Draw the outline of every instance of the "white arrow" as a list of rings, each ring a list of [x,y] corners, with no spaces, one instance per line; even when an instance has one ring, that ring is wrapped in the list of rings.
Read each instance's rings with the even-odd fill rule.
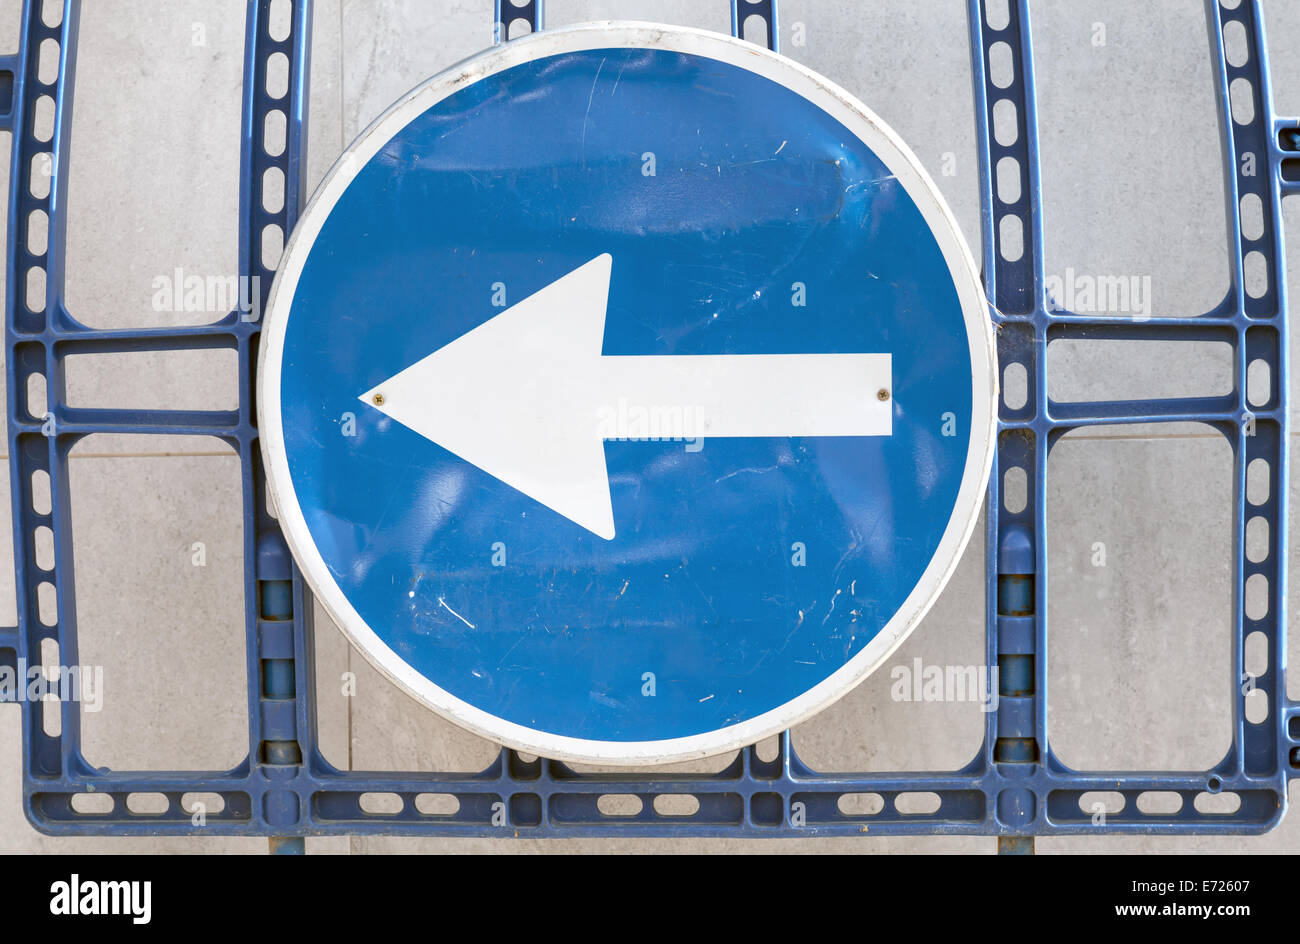
[[[615,529],[603,439],[686,439],[720,437],[864,436],[891,435],[890,354],[840,354],[604,356],[602,352],[612,257],[604,253],[360,395],[361,400],[503,482],[605,539],[614,539]]]

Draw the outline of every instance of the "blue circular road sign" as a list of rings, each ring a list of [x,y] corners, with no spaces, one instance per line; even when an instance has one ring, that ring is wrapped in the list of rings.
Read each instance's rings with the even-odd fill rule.
[[[799,722],[861,681],[905,638],[941,591],[975,525],[994,449],[996,370],[987,307],[969,251],[946,205],[912,153],[872,112],[799,64],[730,37],[658,25],[612,23],[544,32],[484,52],[413,90],[364,131],[320,186],[288,243],[269,303],[260,363],[260,432],[277,515],[308,583],[354,644],[384,673],[426,705],[481,735],[542,755],[606,763],[663,763],[738,748]]]

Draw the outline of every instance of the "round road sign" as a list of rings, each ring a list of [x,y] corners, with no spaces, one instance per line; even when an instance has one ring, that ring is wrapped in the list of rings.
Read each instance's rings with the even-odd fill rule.
[[[648,24],[609,23],[545,32],[494,48],[430,80],[397,102],[354,142],[317,191],[288,242],[268,306],[260,363],[260,436],[279,521],[307,581],[352,642],[387,676],[432,709],[479,734],[536,754],[603,763],[661,763],[736,749],[797,723],[859,683],[896,648],[934,602],[974,529],[994,449],[996,370],[987,306],[969,250],[937,189],[902,141],[860,102],[799,64],[728,36]]]

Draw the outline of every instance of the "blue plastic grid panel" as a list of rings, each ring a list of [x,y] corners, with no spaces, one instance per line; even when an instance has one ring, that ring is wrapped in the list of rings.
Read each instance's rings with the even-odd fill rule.
[[[544,0],[494,0],[494,43],[499,44],[505,41],[544,29]],[[517,24],[524,26],[522,30],[516,29]]]
[[[984,745],[968,765],[955,771],[825,773],[811,769],[796,756],[787,731],[773,760],[748,747],[724,770],[714,774],[580,773],[565,764],[503,750],[486,770],[474,772],[341,771],[324,760],[317,743],[311,598],[267,509],[253,412],[259,314],[273,275],[262,264],[262,240],[283,240],[302,205],[312,3],[294,0],[287,35],[271,35],[271,0],[248,0],[240,190],[239,275],[259,277],[263,296],[210,326],[90,330],[63,304],[65,201],[80,0],[24,0],[20,52],[0,59],[0,127],[13,131],[6,321],[9,440],[19,626],[0,630],[0,664],[39,663],[42,641],[55,640],[65,664],[77,663],[67,459],[73,444],[93,432],[208,435],[233,447],[242,467],[249,738],[248,758],[232,770],[136,773],[92,768],[81,755],[78,705],[67,702],[21,703],[24,811],[37,829],[54,834],[434,835],[447,836],[767,836],[945,834],[997,835],[1014,851],[1018,837],[1079,833],[1259,833],[1275,826],[1285,812],[1287,780],[1300,774],[1300,705],[1285,699],[1285,599],[1288,366],[1281,198],[1300,191],[1300,121],[1274,115],[1259,1],[1205,0],[1228,204],[1231,290],[1214,310],[1149,321],[1063,312],[1045,294],[1034,75],[1027,0],[1006,0],[1009,17],[990,24],[985,0],[968,0],[984,242],[983,272],[1002,368],[1020,363],[1028,374],[1028,400],[1017,409],[1000,406],[998,461],[988,495],[986,659],[999,668],[999,706],[986,714]],[[1052,752],[1046,730],[1048,574],[1045,541],[1046,476],[1051,448],[1065,433],[1091,425],[1204,422],[1225,435],[1234,454],[1232,570],[1234,575],[1233,740],[1226,757],[1209,771],[1071,771]],[[1227,341],[1235,351],[1235,391],[1222,397],[1058,404],[1047,396],[1046,346],[1057,338]],[[84,409],[66,403],[63,364],[69,354],[229,348],[239,353],[240,406],[232,411]],[[1245,637],[1258,631],[1268,639],[1269,664],[1252,682],[1269,704],[1266,723],[1247,722],[1242,685]],[[544,28],[543,0],[494,0],[495,40]],[[760,17],[768,47],[777,48],[777,0],[730,0],[734,35],[754,36],[752,17]],[[1078,801],[1091,790],[1122,793],[1124,809],[1095,824]],[[180,798],[191,791],[220,794],[225,808],[195,828]],[[1000,483],[1013,467],[1026,472],[1029,501],[1015,514],[1002,506]],[[1245,556],[1246,521],[1266,519],[1273,542],[1263,561]],[[272,166],[285,174],[286,199],[277,214],[263,209],[260,184]],[[1242,802],[1233,814],[1202,814],[1193,802],[1200,793],[1236,792]],[[995,85],[987,74],[991,46],[1008,44],[1015,67],[1008,85]],[[1265,402],[1247,402],[1245,377],[1256,360],[1268,364],[1272,385]],[[277,98],[267,94],[267,59],[277,52],[290,59],[288,91]],[[1183,801],[1174,814],[1143,814],[1136,801],[1146,791],[1172,791]],[[1255,239],[1242,234],[1240,200],[1251,193],[1262,201],[1265,227]],[[1236,67],[1225,58],[1223,30],[1233,20],[1244,26],[1249,55]],[[58,79],[44,84],[37,76],[35,50],[48,39],[60,47]],[[1267,581],[1267,612],[1256,620],[1245,613],[1245,584],[1255,577]],[[686,816],[661,814],[653,800],[666,794],[692,794],[699,808]],[[37,210],[49,215],[49,236],[44,253],[27,246],[27,220]],[[639,797],[640,813],[612,817],[599,807],[607,793]],[[33,534],[40,526],[53,529],[55,554],[49,570],[37,564]],[[136,791],[165,795],[165,812],[133,814],[126,799]],[[1010,157],[1021,178],[1004,201],[991,170]],[[47,95],[55,105],[54,134],[42,140],[34,120],[38,101]],[[904,812],[898,797],[919,791],[939,796],[930,813]],[[89,792],[111,798],[110,810],[78,813],[71,800]],[[364,812],[365,793],[397,795],[397,812]],[[839,802],[849,794],[875,794],[874,812],[846,813]],[[993,135],[993,109],[1014,110],[1014,134]],[[1253,99],[1253,116],[1234,121],[1230,91]],[[44,377],[46,404],[28,403],[28,380]],[[1020,253],[1002,245],[1003,227],[1019,224]],[[431,812],[416,798],[429,793],[454,797]],[[59,734],[46,734],[44,710],[61,711]],[[1268,480],[1266,498],[1247,491],[1248,475]],[[283,142],[268,135],[268,115],[286,128]],[[29,297],[28,282],[44,278],[43,300]]]

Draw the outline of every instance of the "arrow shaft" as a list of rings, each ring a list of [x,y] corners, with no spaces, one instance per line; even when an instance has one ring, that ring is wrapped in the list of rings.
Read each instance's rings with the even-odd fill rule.
[[[890,435],[892,428],[891,401],[879,397],[880,390],[892,390],[890,354],[794,354],[764,355],[601,356],[598,413],[605,439],[686,439],[712,437],[863,436]]]

